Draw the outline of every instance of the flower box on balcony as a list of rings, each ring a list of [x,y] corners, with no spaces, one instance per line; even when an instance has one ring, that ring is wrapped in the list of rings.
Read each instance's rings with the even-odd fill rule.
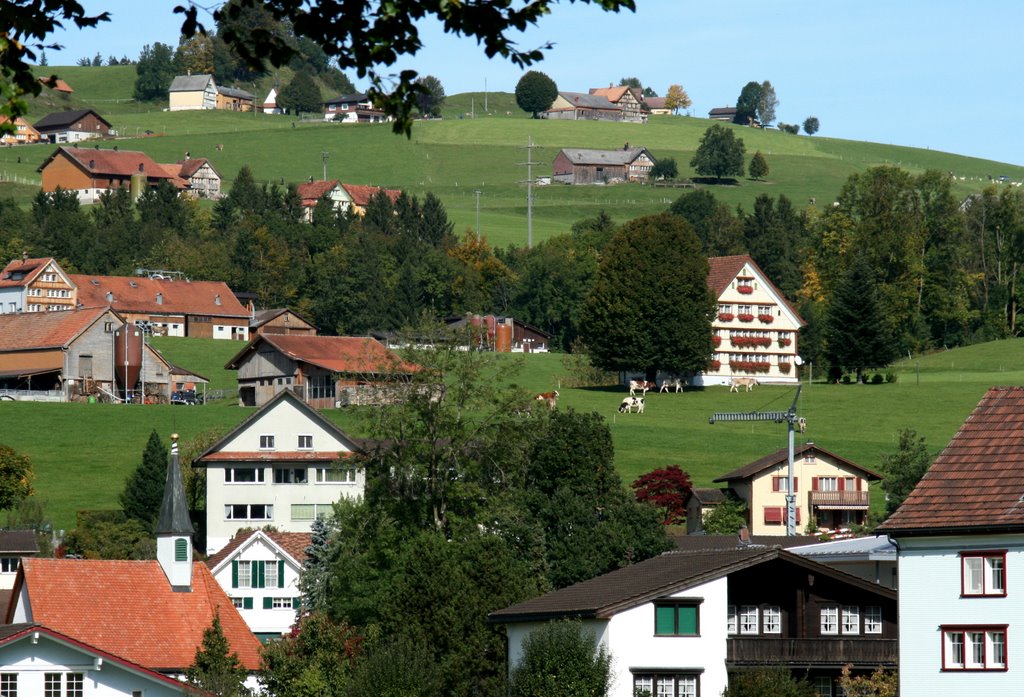
[[[735,346],[740,347],[756,347],[761,346],[766,348],[770,346],[771,340],[767,337],[758,337],[736,336],[730,338],[730,342]]]
[[[759,314],[758,319],[760,322],[768,324],[772,323],[774,318],[771,314]]]
[[[711,360],[708,364],[708,370],[714,372],[721,370],[721,361],[717,360]]]
[[[718,320],[724,322],[728,322],[732,321],[735,317],[733,313],[723,312],[718,314]]]
[[[739,293],[748,295],[753,293],[753,287],[748,285],[738,285],[736,289]]]
[[[778,341],[780,347],[787,347],[791,345],[792,343],[792,339],[786,338],[780,338]]]
[[[712,340],[713,346],[718,347],[720,346],[722,341],[722,337],[717,335],[716,335],[711,338],[713,339]]]
[[[780,372],[786,374],[790,373],[791,369],[791,363],[779,363],[778,367]]]
[[[742,322],[752,322],[754,319],[754,315],[747,313],[742,313],[737,315],[737,319]]]
[[[752,361],[731,361],[730,365],[733,370],[737,372],[754,373],[767,373],[770,369],[770,364],[766,362]]]

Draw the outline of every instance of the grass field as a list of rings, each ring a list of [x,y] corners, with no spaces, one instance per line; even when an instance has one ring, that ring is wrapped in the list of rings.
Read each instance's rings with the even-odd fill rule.
[[[150,432],[155,429],[167,443],[171,433],[178,432],[184,441],[212,428],[227,432],[253,411],[239,406],[233,397],[234,375],[222,367],[241,346],[235,342],[164,338],[153,341],[172,361],[209,377],[212,389],[226,389],[228,397],[199,407],[0,402],[1,442],[31,456],[35,468],[37,493],[58,529],[73,527],[76,510],[115,507],[125,480],[140,459]],[[900,428],[914,427],[934,451],[943,447],[990,386],[1024,384],[1024,341],[1006,340],[909,359],[897,364],[898,382],[885,385],[833,385],[808,381],[811,367],[807,365],[797,413],[807,419],[808,431],[799,438],[814,442],[868,468],[878,468],[880,455],[893,451]],[[499,360],[522,360],[523,366],[516,383],[531,391],[560,390],[559,408],[598,412],[608,421],[616,448],[616,466],[626,484],[642,473],[664,465],[677,464],[690,473],[696,485],[710,486],[714,477],[788,445],[786,426],[769,422],[723,422],[709,425],[711,414],[724,411],[786,410],[794,399],[795,388],[762,386],[749,393],[734,394],[721,387],[680,394],[648,394],[646,414],[619,415],[615,409],[625,392],[620,388],[568,388],[563,384],[566,374],[559,354],[532,354],[523,358],[500,354]],[[329,410],[324,414],[353,436],[365,435],[358,410]]]

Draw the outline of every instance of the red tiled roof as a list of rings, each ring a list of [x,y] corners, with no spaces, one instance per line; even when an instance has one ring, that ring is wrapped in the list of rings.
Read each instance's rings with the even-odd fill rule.
[[[713,482],[725,482],[749,478],[769,468],[782,464],[788,464],[788,448],[783,448],[717,478]],[[858,470],[866,474],[868,480],[879,480],[883,478],[881,474],[864,467],[812,443],[806,443],[794,446],[794,458],[802,458],[804,454],[810,451],[822,454],[849,468]]]
[[[335,188],[339,184],[338,180],[320,180],[316,181],[301,183],[296,188],[297,194],[303,202],[303,205],[315,205],[317,201]]]
[[[994,387],[988,391],[898,510],[877,529],[892,534],[940,534],[944,531],[1024,530],[1024,387]]]
[[[193,176],[203,165],[208,164],[213,167],[208,158],[199,158],[186,159],[177,163],[178,171],[177,176],[187,180]],[[173,167],[171,164],[166,167]]]
[[[15,351],[20,350],[64,347],[109,310],[105,307],[93,307],[85,309],[47,312],[0,314],[0,351]]]
[[[629,89],[627,86],[620,86],[619,87],[597,88],[591,88],[588,93],[592,95],[605,96],[610,102],[614,103],[620,100]]]
[[[26,558],[18,578],[27,590],[30,619],[145,667],[163,672],[183,670],[192,664],[204,630],[211,625],[214,615],[218,614],[226,639],[246,670],[257,670],[260,665],[260,644],[204,564],[193,563],[192,588],[191,592],[174,592],[157,561],[78,560]],[[9,607],[8,622],[13,613]]]
[[[258,532],[269,539],[300,564],[304,564],[306,557],[306,548],[311,544],[311,533],[282,532],[262,530]],[[221,550],[209,557],[206,563],[209,569],[214,569],[219,565],[244,543],[256,535],[257,531],[238,532]]]
[[[49,263],[55,260],[51,257],[45,258],[24,258],[11,261],[0,273],[0,288],[5,287],[21,287],[26,285],[35,279],[46,267]],[[12,280],[11,274],[17,271],[22,271],[26,273],[23,278],[19,280]]]
[[[227,364],[227,369],[237,369],[242,360],[253,351],[258,344],[266,342],[293,360],[309,363],[325,369],[340,373],[356,373],[389,374],[415,372],[419,367],[402,361],[400,357],[371,337],[349,337],[261,334]]]
[[[742,269],[745,264],[750,264],[764,280],[771,290],[794,316],[801,325],[805,324],[804,321],[785,297],[749,255],[735,255],[720,257],[708,257],[709,268],[708,285],[718,299]]]
[[[341,185],[345,190],[356,206],[365,207],[373,196],[382,190],[386,193],[392,203],[396,202],[401,192],[400,190],[388,189],[384,189],[374,186],[346,184],[342,183]]]
[[[73,274],[69,276],[78,288],[78,302],[86,306],[111,305],[114,309],[124,312],[146,312],[165,315],[176,314],[205,315],[217,317],[249,317],[249,312],[243,307],[226,283],[217,281],[187,281],[138,277],[95,276]],[[114,294],[112,302],[107,300],[108,291]],[[157,302],[157,294],[162,294],[162,303]]]
[[[48,87],[56,91],[68,94],[75,92],[63,79],[57,78],[51,83],[49,77],[39,77],[38,81],[46,87]]]
[[[42,171],[53,159],[62,154],[87,172],[102,176],[128,177],[142,172],[149,179],[167,179],[175,186],[181,188],[185,186],[185,182],[178,177],[176,173],[170,173],[145,153],[137,151],[126,151],[105,149],[81,148],[61,146],[36,171]]]

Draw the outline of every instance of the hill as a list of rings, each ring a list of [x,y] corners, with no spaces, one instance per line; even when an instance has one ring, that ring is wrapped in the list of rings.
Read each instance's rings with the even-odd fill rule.
[[[164,112],[164,104],[142,105],[122,101],[131,94],[132,66],[60,69],[75,85],[71,105],[93,104],[123,134],[116,144],[122,149],[140,149],[163,163],[180,159],[184,152],[210,157],[229,184],[241,166],[250,165],[259,181],[298,182],[322,175],[322,152],[328,152],[327,176],[348,182],[402,188],[420,196],[431,190],[442,199],[459,232],[475,228],[477,198],[473,191],[480,190],[480,231],[498,246],[526,243],[526,160],[534,161],[533,177],[550,175],[553,158],[563,147],[620,148],[626,143],[647,146],[657,158],[674,157],[684,178],[693,174],[688,165],[702,134],[712,123],[703,118],[654,116],[648,124],[532,120],[518,109],[511,93],[487,93],[475,93],[448,97],[442,120],[417,122],[410,139],[394,135],[387,126],[327,124],[317,120],[297,122],[289,116],[219,112]],[[719,200],[750,209],[758,194],[786,195],[801,209],[812,200],[827,206],[850,175],[880,164],[896,165],[916,174],[931,168],[954,174],[957,193],[963,197],[990,184],[990,178],[1005,175],[1015,181],[1024,181],[1024,168],[935,151],[820,137],[795,136],[778,131],[734,127],[745,143],[748,157],[758,150],[766,156],[771,171],[765,181],[740,180],[736,185],[709,187]],[[559,185],[534,187],[534,241],[567,231],[573,222],[605,210],[618,222],[663,210],[684,190],[632,184],[582,187]],[[37,189],[7,181],[38,182],[37,166],[54,150],[50,145],[4,149],[0,154],[0,197],[12,196],[26,206]],[[526,147],[530,139],[536,145],[528,153]]]

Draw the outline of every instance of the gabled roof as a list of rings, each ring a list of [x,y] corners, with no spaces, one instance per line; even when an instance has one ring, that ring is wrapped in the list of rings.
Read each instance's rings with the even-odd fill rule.
[[[355,185],[342,183],[341,186],[347,193],[353,204],[357,206],[364,207],[368,205],[371,198],[382,191],[386,194],[394,205],[401,194],[401,190],[391,189],[384,189],[381,187],[365,185]]]
[[[661,109],[666,109],[666,97],[646,97],[642,100],[650,110]]]
[[[70,94],[74,92],[67,82],[60,78],[56,78],[51,81],[51,76],[42,76],[37,79],[43,86],[54,90],[55,91]]]
[[[611,103],[617,103],[624,97],[627,92],[631,93],[637,101],[641,101],[633,90],[634,89],[627,86],[617,86],[619,87],[596,88],[589,89],[590,95],[598,95],[606,97]]]
[[[818,542],[818,538],[813,536],[797,535],[792,536],[778,535],[750,535],[748,541],[742,543],[738,535],[723,535],[690,534],[669,536],[677,551],[687,552],[715,550],[762,550],[775,547],[784,549],[801,548],[814,545]]]
[[[791,304],[749,255],[731,255],[733,256],[708,257],[709,272],[708,279],[708,286],[718,299],[742,270],[745,265],[749,265],[758,278],[777,299],[780,304],[789,312],[800,326],[804,326],[806,323]]]
[[[290,314],[312,328],[316,328],[313,323],[290,308],[275,308],[255,311],[250,322],[250,328],[255,329],[260,327],[276,318],[286,314]]]
[[[0,273],[0,288],[11,287],[21,287],[27,285],[36,279],[46,268],[50,263],[54,264],[54,268],[60,273],[65,280],[69,280],[53,257],[37,258],[22,257],[24,258],[12,260]]]
[[[349,337],[261,334],[250,341],[224,368],[231,370],[237,369],[251,356],[258,352],[260,346],[265,343],[293,360],[313,365],[336,373],[353,374],[405,374],[417,371],[419,367],[405,362],[396,354],[371,337]]]
[[[709,112],[709,118],[713,118],[717,116],[723,116],[734,117],[738,111],[736,107],[720,107],[716,108],[712,108]]]
[[[174,78],[169,88],[168,92],[181,92],[204,91],[208,85],[213,81],[213,76],[208,74],[198,74],[196,75],[179,75]]]
[[[245,532],[239,531],[222,549],[207,559],[206,564],[214,574],[225,564],[250,545],[260,541],[278,553],[291,559],[296,567],[301,567],[306,561],[306,549],[310,546],[312,537],[310,533],[298,532],[282,532],[266,530],[250,531]]]
[[[339,184],[339,180],[317,180],[298,184],[296,187],[296,192],[299,197],[303,201],[303,205],[315,205],[318,200],[336,188]]]
[[[111,124],[93,109],[76,110],[52,113],[44,117],[35,123],[34,126],[39,132],[60,130],[71,126],[86,116],[90,114],[110,128]]]
[[[174,592],[158,561],[123,561],[25,558],[16,578],[14,595],[6,619],[11,622],[20,596],[27,592],[28,621],[39,623],[100,649],[151,669],[163,672],[181,672],[193,663],[196,650],[201,644],[203,633],[217,613],[232,652],[238,653],[241,664],[250,671],[260,667],[260,644],[205,565],[196,561],[193,566],[191,592]]]
[[[10,556],[33,555],[39,553],[39,549],[36,534],[33,530],[8,530],[6,531],[0,531],[0,555]]]
[[[82,309],[61,311],[8,314],[0,314],[0,352],[48,349],[62,349],[68,347],[74,340],[108,312],[120,323],[124,321],[107,307],[91,307]]]
[[[768,469],[781,465],[788,465],[788,448],[783,448],[735,470],[722,475],[714,480],[714,482],[727,482],[751,478]],[[845,467],[863,472],[868,480],[879,480],[883,478],[881,474],[853,462],[821,447],[813,443],[805,443],[794,446],[794,458],[801,458],[807,453],[811,452],[827,456]]]
[[[691,489],[687,500],[692,499],[696,499],[702,506],[710,506],[717,505],[727,500],[726,490],[718,488],[699,488],[695,487]]]
[[[835,570],[777,547],[762,548],[726,549],[665,553],[659,556],[491,613],[488,621],[499,624],[573,617],[584,619],[608,619],[619,612],[725,577],[734,572],[773,560],[780,559],[892,599],[896,597],[894,591]]]
[[[191,158],[176,162],[180,167],[176,175],[186,180],[190,178],[204,165],[208,165],[218,177],[222,176],[209,159],[200,157],[201,158]]]
[[[577,92],[558,92],[559,96],[570,103],[575,107],[579,107],[610,110],[615,111],[621,111],[621,107],[612,103],[605,95],[581,93]]]
[[[221,86],[217,88],[218,93],[224,96],[246,100],[254,100],[255,96],[251,93],[240,89]]]
[[[992,387],[984,396],[900,507],[877,530],[896,537],[922,535],[963,534],[989,532],[1019,532],[1024,530],[1024,387]]]
[[[61,155],[69,160],[83,171],[91,175],[123,177],[130,177],[136,174],[144,174],[147,179],[165,179],[178,188],[184,188],[187,184],[178,176],[176,171],[170,172],[143,152],[134,151],[61,146],[53,153],[36,169],[40,173],[56,158]]]
[[[224,317],[249,318],[249,313],[241,304],[226,283],[218,281],[187,281],[138,277],[98,276],[71,274],[71,278],[78,288],[78,302],[86,306],[109,305],[122,312],[147,312],[157,314],[185,314]],[[112,300],[108,300],[108,293],[112,293]]]
[[[323,102],[324,105],[342,104],[363,103],[367,102],[368,98],[366,93],[353,93],[336,97]]]
[[[560,151],[575,165],[613,165],[624,166],[633,162],[643,153],[654,159],[650,152],[644,146],[634,148],[610,150],[565,148]]]
[[[794,549],[794,553],[819,560],[828,559],[853,561],[858,560],[887,560],[895,562],[897,557],[897,547],[886,535],[876,536],[859,537],[823,542],[819,542]]]

